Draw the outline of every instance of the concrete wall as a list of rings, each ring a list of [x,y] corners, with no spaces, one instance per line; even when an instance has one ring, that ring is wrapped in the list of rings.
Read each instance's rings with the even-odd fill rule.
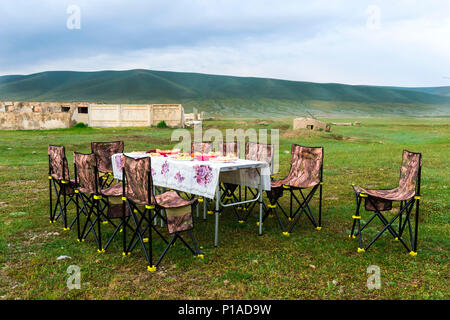
[[[105,105],[89,104],[88,121],[88,125],[92,127],[116,127],[149,126],[156,125],[161,121],[165,121],[168,126],[173,127],[184,127],[184,110],[182,105],[115,105]]]
[[[181,104],[151,104],[151,125],[156,126],[159,122],[164,121],[170,127],[184,127],[184,109]]]
[[[71,113],[48,113],[26,112],[0,112],[0,129],[21,130],[25,129],[30,130],[45,129],[68,128],[74,123],[71,118]]]

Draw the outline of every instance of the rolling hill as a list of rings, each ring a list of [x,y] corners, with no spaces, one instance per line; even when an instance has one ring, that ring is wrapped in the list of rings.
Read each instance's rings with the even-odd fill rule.
[[[264,78],[242,77],[145,70],[129,70],[125,71],[104,71],[90,72],[54,71],[25,75],[0,76],[0,100],[27,101],[102,101],[108,103],[182,103],[188,113],[195,105],[200,111],[205,111],[212,115],[231,116],[251,116],[255,114],[274,117],[300,115],[307,109],[321,115],[419,115],[423,116],[450,115],[450,96],[440,93],[447,89],[425,88],[407,88],[303,82]]]

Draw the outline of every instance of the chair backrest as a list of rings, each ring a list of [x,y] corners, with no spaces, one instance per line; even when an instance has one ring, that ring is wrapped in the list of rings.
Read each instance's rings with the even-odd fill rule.
[[[125,192],[126,196],[143,204],[155,204],[155,199],[153,193],[153,185],[151,171],[151,158],[148,157],[136,159],[125,155],[123,155],[122,159],[124,179],[123,182],[125,185]]]
[[[420,178],[421,173],[422,157],[421,153],[416,153],[405,150],[403,150],[402,161],[400,172],[399,184],[399,188],[402,193],[414,195],[415,194],[420,194]]]
[[[293,144],[291,154],[291,166],[289,176],[291,186],[300,185],[304,187],[312,186],[316,185],[322,181],[323,152],[323,147],[307,147]]]
[[[75,180],[80,189],[87,193],[94,194],[98,194],[98,176],[96,164],[96,156],[92,153],[86,154],[75,152],[73,154],[73,158],[75,170]]]
[[[266,144],[251,142],[246,142],[245,155],[245,160],[262,161],[268,163],[271,169],[271,173],[273,173],[274,150],[274,144]]]
[[[49,175],[58,180],[69,180],[69,173],[68,162],[65,153],[65,146],[50,145],[48,146],[49,166]]]
[[[219,145],[219,152],[223,155],[231,155],[236,157],[239,158],[240,154],[240,146],[239,142],[220,142]]]
[[[196,153],[194,152],[201,153],[208,153],[213,151],[213,142],[192,142],[191,145],[191,153]]]
[[[124,147],[124,141],[116,141],[112,142],[91,142],[91,151],[95,154],[97,162],[97,167],[99,172],[103,172],[104,173],[113,171],[111,158],[113,154],[119,153],[123,153]]]

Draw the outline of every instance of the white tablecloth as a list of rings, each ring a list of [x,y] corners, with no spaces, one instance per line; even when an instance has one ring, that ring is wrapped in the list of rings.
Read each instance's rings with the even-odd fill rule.
[[[253,161],[241,159],[231,162],[200,161],[194,160],[189,161],[173,159],[165,157],[151,157],[151,170],[154,185],[202,196],[213,199],[215,195],[216,188],[219,182],[230,183],[257,188],[262,179],[262,190],[270,190],[270,168],[267,163],[259,161]],[[112,161],[114,178],[122,181],[122,168],[121,159],[122,153],[112,155]],[[125,153],[125,155],[136,158],[149,157],[149,154],[135,153]]]

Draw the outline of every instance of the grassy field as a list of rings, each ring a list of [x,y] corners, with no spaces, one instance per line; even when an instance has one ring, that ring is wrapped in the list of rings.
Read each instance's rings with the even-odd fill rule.
[[[195,220],[195,234],[206,255],[204,260],[194,259],[181,244],[171,249],[157,272],[148,273],[142,252],[135,250],[131,256],[122,257],[119,238],[105,254],[98,254],[92,237],[80,244],[76,240],[75,231],[62,231],[62,223],[49,224],[48,213],[47,144],[65,144],[70,163],[73,151],[89,152],[91,141],[125,140],[125,151],[146,150],[152,147],[169,148],[171,129],[139,128],[95,128],[36,131],[0,131],[0,299],[315,299],[449,299],[449,195],[450,119],[373,118],[357,120],[363,123],[360,127],[333,127],[331,132],[292,131],[291,120],[229,120],[205,122],[204,129],[214,127],[221,129],[245,127],[280,129],[280,177],[286,176],[289,168],[291,143],[325,147],[324,178],[323,229],[317,232],[303,216],[290,238],[282,236],[275,219],[267,219],[262,237],[257,236],[256,210],[246,224],[238,224],[233,214],[227,210],[221,215],[220,248],[213,248],[214,219],[209,215],[207,221]],[[402,149],[423,152],[422,195],[418,255],[412,258],[401,245],[386,234],[365,254],[357,254],[357,241],[348,238],[355,206],[350,183],[386,187],[395,186],[398,180]],[[81,269],[81,290],[68,290],[66,285],[68,265],[78,265]],[[375,264],[381,268],[381,290],[369,290],[366,285],[367,277],[366,268]],[[381,225],[373,224],[365,236],[373,236]],[[71,259],[56,261],[59,255],[68,255]],[[162,244],[158,243],[155,250],[162,251]],[[368,217],[369,212],[362,212],[363,219]],[[356,119],[338,119],[344,122]]]

